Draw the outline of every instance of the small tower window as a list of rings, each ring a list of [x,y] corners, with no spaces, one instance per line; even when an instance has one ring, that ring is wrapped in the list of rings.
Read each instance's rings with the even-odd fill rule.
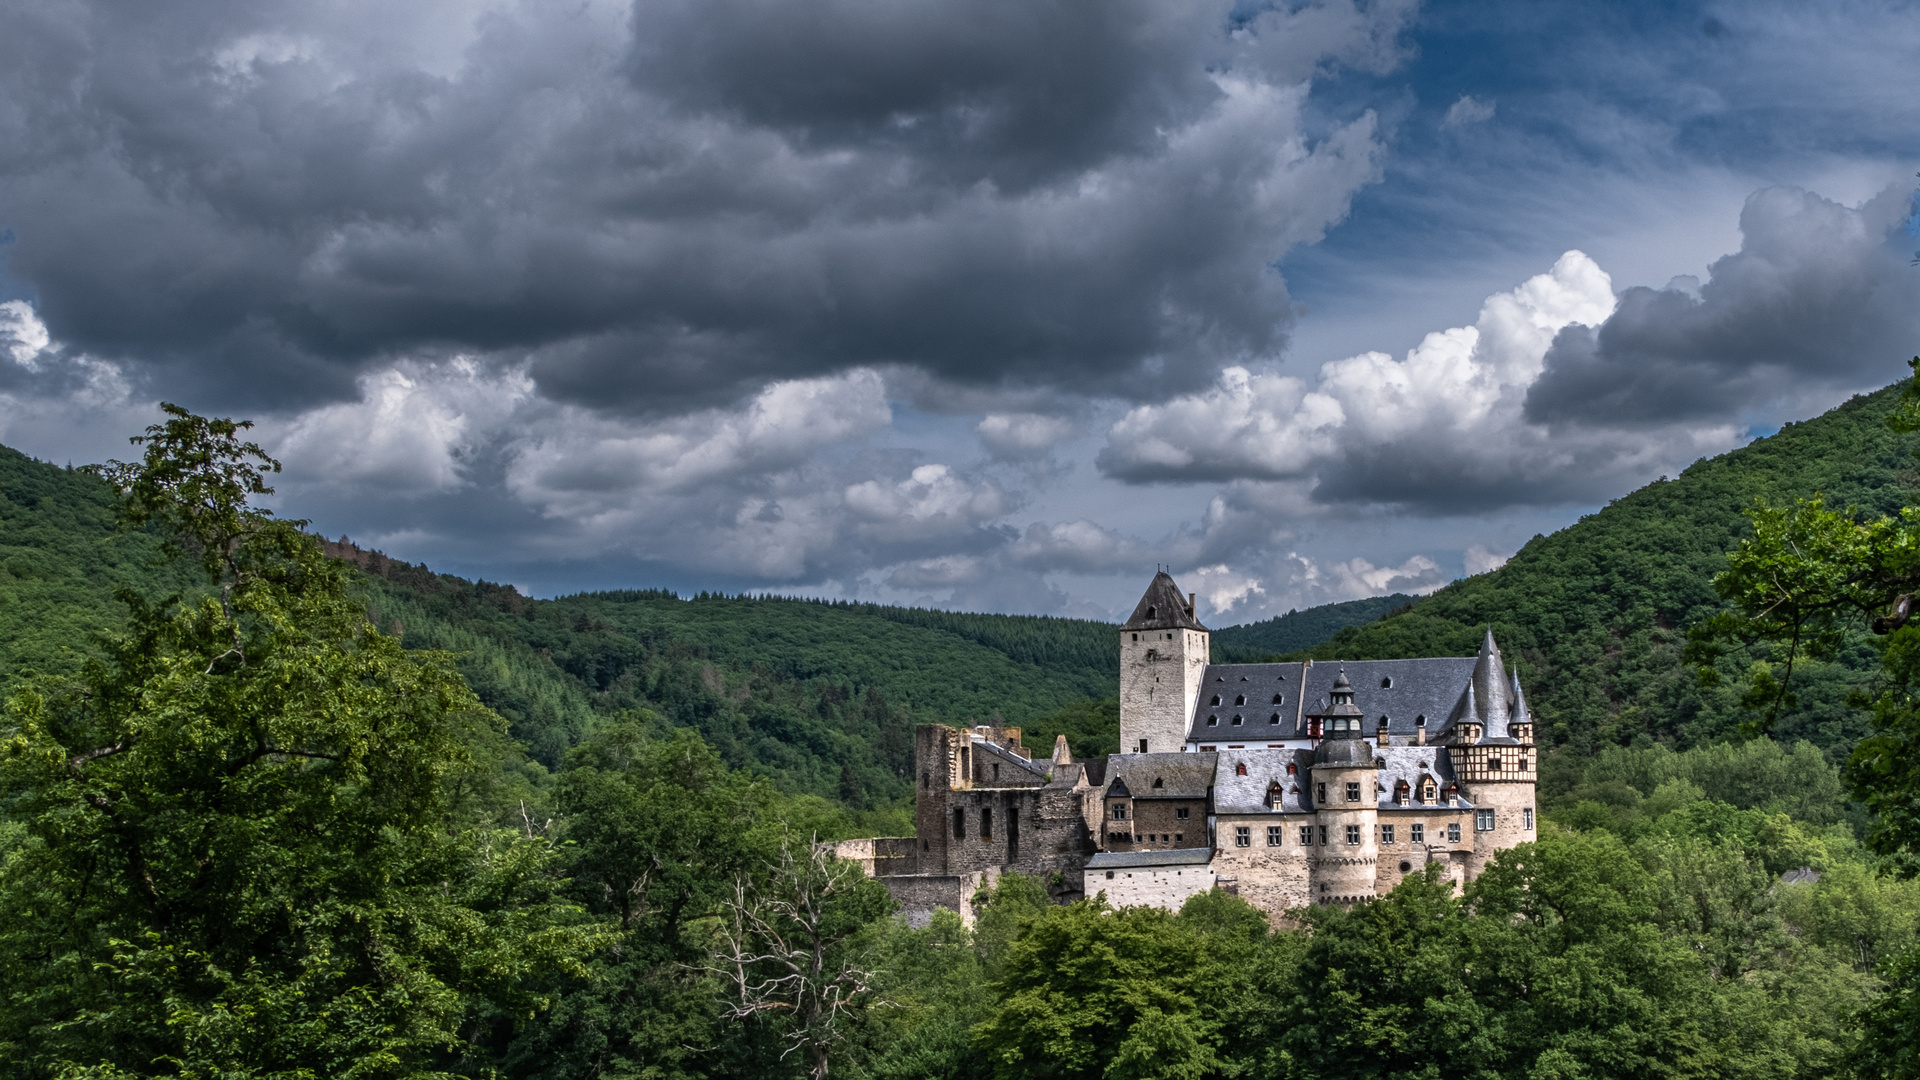
[[[1148,620],[1152,620],[1156,617],[1157,609],[1155,606],[1150,606],[1147,610],[1146,616]]]
[[[1361,801],[1361,784],[1358,782],[1347,782],[1345,786],[1346,802],[1357,802]]]

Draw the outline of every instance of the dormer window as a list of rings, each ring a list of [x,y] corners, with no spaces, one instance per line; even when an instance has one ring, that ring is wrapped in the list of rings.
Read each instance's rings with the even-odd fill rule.
[[[1207,726],[1210,727],[1217,726],[1218,722],[1217,715],[1210,715],[1207,719]]]
[[[1155,619],[1157,612],[1157,608],[1154,606],[1150,606],[1147,610],[1146,617],[1149,621]]]
[[[1222,702],[1220,695],[1215,694],[1210,701],[1210,705],[1215,706],[1220,706]]]
[[[1235,714],[1232,718],[1231,722],[1233,726],[1241,726],[1243,722],[1243,717],[1239,714]]]
[[[1275,705],[1279,705],[1283,704],[1283,695],[1277,693],[1272,696],[1271,704]]]
[[[1236,696],[1235,706],[1244,706],[1246,703],[1245,695],[1244,694]]]
[[[1392,687],[1392,678],[1390,677],[1383,677],[1380,683],[1380,687],[1383,689],[1388,689]]]
[[[1152,788],[1159,789],[1164,787],[1164,783],[1162,778],[1156,777],[1152,784]]]
[[[1436,801],[1437,797],[1437,788],[1434,782],[1430,779],[1424,781],[1421,788],[1420,801],[1424,803],[1432,803]]]
[[[1269,725],[1278,725],[1280,722],[1280,715],[1278,712],[1271,714],[1269,721]]]
[[[1247,775],[1247,768],[1244,762],[1238,762],[1236,765],[1236,776],[1243,776]]]

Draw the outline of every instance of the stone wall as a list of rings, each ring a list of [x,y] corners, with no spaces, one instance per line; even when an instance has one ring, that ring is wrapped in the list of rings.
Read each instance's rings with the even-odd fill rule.
[[[1155,906],[1177,911],[1190,896],[1207,891],[1215,886],[1215,871],[1205,863],[1179,866],[1120,868],[1108,871],[1090,870],[1084,872],[1086,895],[1104,894],[1113,907]]]
[[[945,908],[958,913],[964,925],[973,926],[975,914],[972,897],[983,888],[990,889],[997,883],[998,875],[992,871],[960,875],[897,875],[878,878],[900,906],[900,913],[909,925],[917,929],[929,925],[935,908]]]
[[[1210,635],[1204,631],[1171,629],[1120,632],[1120,752],[1137,753],[1141,739],[1147,739],[1149,753],[1178,752],[1185,744],[1185,736],[1210,651]]]
[[[1212,864],[1218,884],[1274,916],[1311,902],[1310,857],[1317,847],[1299,843],[1299,827],[1315,825],[1312,815],[1261,814],[1257,815],[1221,815],[1216,820],[1218,842]],[[1249,847],[1241,848],[1236,842],[1236,829],[1248,828]],[[1268,828],[1281,828],[1281,845],[1268,845]]]
[[[1489,782],[1463,785],[1463,793],[1479,810],[1493,810],[1495,828],[1488,833],[1474,829],[1475,821],[1471,811],[1463,818],[1463,829],[1472,830],[1468,839],[1473,849],[1469,873],[1477,876],[1495,853],[1538,838],[1536,828],[1528,828],[1528,818],[1535,813],[1535,785],[1530,782]]]

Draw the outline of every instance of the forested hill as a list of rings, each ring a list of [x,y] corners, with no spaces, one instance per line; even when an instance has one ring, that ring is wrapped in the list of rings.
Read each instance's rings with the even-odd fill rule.
[[[503,585],[465,580],[336,541],[328,552],[360,564],[370,616],[410,647],[447,648],[482,699],[510,719],[515,735],[551,767],[602,718],[631,712],[664,727],[694,727],[735,766],[766,771],[788,788],[862,805],[880,805],[907,795],[914,723],[974,723],[998,714],[1015,723],[1034,725],[1037,742],[1067,731],[1082,753],[1111,746],[1117,671],[1115,628],[1088,620],[971,614],[853,603],[703,595],[684,600],[662,591],[617,591],[534,601]],[[165,562],[155,536],[116,528],[117,498],[100,479],[0,448],[0,690],[22,673],[74,671],[100,634],[123,625],[125,609],[114,593],[126,587],[153,600],[191,584]],[[1217,635],[1229,647],[1247,632],[1263,653],[1315,642],[1345,623],[1318,608]],[[1375,617],[1373,610],[1344,605],[1346,620]]]
[[[1220,629],[1211,634],[1212,658],[1215,663],[1255,662],[1313,647],[1329,639],[1338,631],[1378,620],[1394,610],[1411,604],[1417,598],[1407,594],[1396,594],[1323,605],[1303,610],[1293,610],[1284,615],[1263,621]]]
[[[1306,653],[1319,660],[1472,654],[1490,624],[1510,659],[1520,660],[1530,702],[1552,741],[1580,746],[1631,742],[1642,735],[1691,745],[1729,734],[1753,717],[1738,707],[1738,681],[1751,657],[1728,657],[1722,687],[1706,691],[1682,658],[1686,628],[1720,607],[1711,583],[1730,547],[1748,532],[1743,512],[1758,496],[1778,502],[1822,493],[1831,507],[1853,506],[1862,516],[1894,513],[1914,496],[1916,438],[1891,432],[1882,423],[1901,391],[1898,385],[1853,400],[1815,419],[1784,426],[1778,433],[1726,454],[1697,462],[1675,478],[1658,481],[1549,536],[1536,536],[1499,570],[1459,581],[1382,620],[1343,630]],[[1878,663],[1871,643],[1862,635],[1840,663],[1796,670],[1801,706],[1783,717],[1773,734],[1785,742],[1805,738],[1838,753],[1865,732],[1866,713],[1843,703],[1848,688],[1865,684]]]

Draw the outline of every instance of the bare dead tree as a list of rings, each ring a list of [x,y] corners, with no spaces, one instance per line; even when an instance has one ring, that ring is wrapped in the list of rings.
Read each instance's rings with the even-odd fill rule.
[[[778,862],[770,866],[764,883],[739,875],[727,910],[712,970],[730,985],[728,1017],[742,1020],[767,1014],[787,1028],[788,1054],[800,1049],[808,1055],[810,1078],[825,1080],[831,1051],[846,1035],[846,1023],[852,1015],[880,1004],[872,988],[875,973],[860,966],[864,956],[853,940],[868,922],[892,908],[881,887],[867,878],[857,865],[834,857],[823,845],[809,844],[797,853],[794,845],[783,843]]]

